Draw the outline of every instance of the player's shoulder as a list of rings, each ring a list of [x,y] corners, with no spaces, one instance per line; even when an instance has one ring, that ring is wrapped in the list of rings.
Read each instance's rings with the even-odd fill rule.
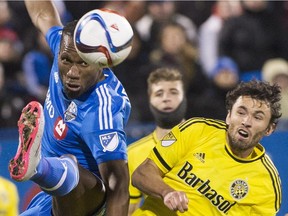
[[[149,148],[149,146],[152,146],[152,148],[156,145],[156,141],[153,136],[153,133],[151,133],[142,138],[128,145],[127,150],[129,155],[129,152],[134,152],[139,150],[140,149],[145,148]]]
[[[180,131],[184,131],[188,129],[188,130],[197,127],[199,127],[220,130],[226,130],[227,128],[227,126],[225,122],[221,120],[208,118],[200,117],[193,117],[178,125]]]

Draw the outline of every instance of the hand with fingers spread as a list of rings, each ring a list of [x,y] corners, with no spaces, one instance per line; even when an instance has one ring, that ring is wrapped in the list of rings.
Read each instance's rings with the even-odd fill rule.
[[[189,201],[187,197],[185,192],[179,191],[174,191],[167,193],[164,197],[164,204],[171,210],[175,211],[179,210],[182,214],[183,213],[188,210],[188,203]]]

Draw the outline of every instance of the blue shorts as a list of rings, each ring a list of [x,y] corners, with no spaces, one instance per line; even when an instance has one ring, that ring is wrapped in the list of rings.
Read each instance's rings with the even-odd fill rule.
[[[31,201],[27,208],[24,212],[19,215],[22,216],[51,216],[52,214],[52,196],[42,191],[43,192],[38,193]],[[100,216],[105,215],[106,210],[105,205],[106,207],[105,202],[97,211],[93,216]]]
[[[52,196],[51,196],[44,192],[40,192],[33,198],[27,208],[24,212],[19,215],[21,216],[51,216],[52,208]]]

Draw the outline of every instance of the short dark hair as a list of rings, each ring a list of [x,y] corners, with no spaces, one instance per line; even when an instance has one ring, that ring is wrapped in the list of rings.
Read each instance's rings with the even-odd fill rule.
[[[76,27],[78,20],[74,20],[70,22],[69,22],[63,27],[61,39],[61,45],[62,43],[62,42],[64,35],[67,35],[73,38],[74,34],[74,31]]]
[[[256,80],[252,80],[248,82],[242,82],[234,89],[228,92],[226,96],[226,107],[227,111],[231,110],[237,99],[241,96],[250,96],[251,98],[267,102],[269,105],[271,109],[271,116],[270,123],[274,123],[277,124],[278,120],[281,116],[281,106],[280,102],[281,98],[281,87],[276,84],[271,85],[267,82]]]

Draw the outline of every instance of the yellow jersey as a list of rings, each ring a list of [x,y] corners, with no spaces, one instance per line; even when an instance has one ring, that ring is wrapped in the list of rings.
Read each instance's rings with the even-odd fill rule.
[[[131,180],[131,176],[132,174],[141,163],[147,158],[151,151],[158,141],[155,130],[153,132],[146,136],[129,145],[127,149],[128,157],[128,165],[130,176],[129,192],[130,194],[130,202],[131,204],[135,204],[140,202],[144,196],[142,192],[133,186],[132,187]]]
[[[18,214],[18,205],[19,201],[18,192],[16,187],[15,184],[14,184],[8,180],[1,177],[0,178],[0,216],[17,216]]]
[[[193,118],[175,127],[158,143],[149,156],[165,174],[163,180],[169,185],[176,190],[186,192],[189,201],[188,210],[184,213],[170,211],[163,203],[161,199],[154,198],[149,196],[145,199],[144,204],[132,215],[147,215],[168,216],[172,215],[215,216],[252,216],[256,215],[261,216],[275,215],[280,208],[281,200],[281,184],[279,174],[262,145],[258,144],[254,149],[252,156],[248,159],[239,158],[232,153],[226,141],[226,126],[225,122],[216,120],[201,118]]]

